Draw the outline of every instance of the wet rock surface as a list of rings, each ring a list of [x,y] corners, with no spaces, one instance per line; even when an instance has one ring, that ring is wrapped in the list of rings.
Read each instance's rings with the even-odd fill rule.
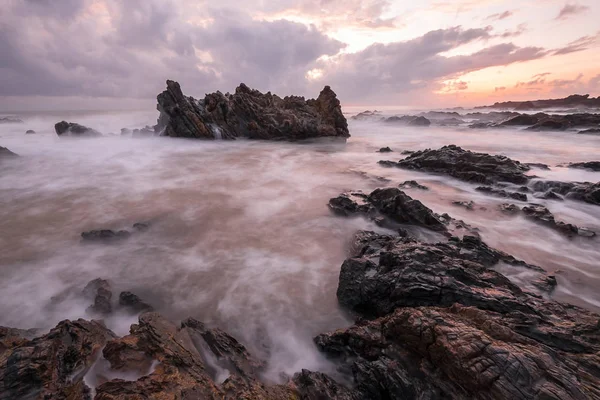
[[[524,174],[531,169],[527,166],[504,156],[472,152],[453,145],[449,145],[435,150],[429,149],[416,152],[397,162],[386,161],[381,163],[385,165],[414,170],[437,173],[451,176],[460,180],[476,183],[489,184],[504,181],[519,184],[526,183],[529,178]]]
[[[417,181],[413,180],[409,180],[400,184],[399,187],[403,189],[408,189],[410,188],[424,190],[429,190],[428,187],[420,184]]]
[[[409,126],[427,126],[431,125],[431,121],[423,116],[413,116],[405,115],[403,116],[394,116],[386,118],[383,121],[386,123],[390,123],[401,124]]]
[[[548,191],[552,191],[563,196],[568,199],[582,201],[596,205],[600,205],[600,182],[596,183],[584,182],[564,182],[558,181],[536,180],[529,185],[533,192],[540,193],[547,193]]]
[[[580,228],[575,225],[556,220],[554,216],[546,207],[539,205],[530,205],[522,208],[522,211],[526,218],[530,219],[552,228],[568,236],[574,236],[579,235],[589,237],[594,237],[596,233],[586,228]]]
[[[542,296],[521,289],[492,268],[500,263],[539,272],[539,278],[534,285],[546,292],[552,291],[557,284],[555,277],[546,274],[538,267],[530,265],[488,247],[478,238],[465,236],[462,240],[455,238],[446,243],[424,243],[405,237],[382,235],[372,232],[358,232],[350,258],[344,262],[340,275],[338,298],[342,304],[368,320],[361,319],[349,328],[316,336],[315,344],[354,376],[356,388],[364,398],[383,399],[397,398],[418,399],[456,398],[465,399],[514,398],[583,399],[600,395],[598,368],[600,331],[597,315],[576,307],[547,300]]]
[[[287,140],[291,141],[323,137],[334,137],[345,138],[350,137],[346,119],[342,113],[340,103],[335,94],[328,85],[322,90],[318,98],[306,100],[302,97],[294,96],[280,97],[269,92],[265,94],[241,84],[232,95],[219,92],[209,94],[202,100],[184,96],[179,84],[173,81],[167,81],[167,90],[157,96],[160,115],[155,130],[166,136],[211,139],[234,139],[240,137],[246,137],[252,139]]]
[[[527,201],[528,199],[526,194],[517,192],[512,192],[501,189],[496,188],[489,186],[478,186],[475,190],[491,195],[498,197],[510,198],[521,201]]]
[[[150,227],[150,224],[146,222],[138,222],[133,224],[133,231],[125,230],[120,230],[102,229],[87,231],[81,233],[82,242],[87,243],[116,243],[130,238],[132,234],[143,232],[147,231]]]
[[[0,159],[7,158],[13,158],[18,157],[18,155],[7,148],[3,147],[0,146]]]
[[[434,231],[442,232],[446,232],[447,228],[442,219],[419,201],[412,198],[399,189],[395,188],[387,188],[383,189],[377,189],[368,195],[361,192],[351,192],[345,193],[329,201],[329,208],[339,215],[348,216],[363,215],[371,219],[384,226],[387,225],[393,227],[397,224],[404,224],[415,225],[427,228]]]
[[[75,123],[62,121],[55,124],[55,131],[58,136],[102,136],[99,132],[91,128]]]

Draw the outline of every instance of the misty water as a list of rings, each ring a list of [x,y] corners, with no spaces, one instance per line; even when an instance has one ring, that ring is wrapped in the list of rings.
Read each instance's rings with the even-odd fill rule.
[[[154,123],[156,112],[130,112],[68,115],[24,115],[25,124],[0,124],[0,143],[22,157],[0,162],[0,268],[0,326],[49,329],[62,319],[86,318],[89,304],[74,294],[96,277],[109,279],[116,294],[125,289],[137,294],[174,321],[190,316],[227,330],[257,355],[268,360],[268,379],[277,380],[282,373],[291,374],[303,368],[328,371],[332,368],[311,343],[313,335],[349,325],[353,319],[337,305],[336,294],[339,271],[354,232],[359,229],[380,229],[365,220],[340,218],[329,213],[327,201],[345,190],[370,190],[414,179],[430,188],[429,192],[409,188],[405,191],[438,213],[447,213],[478,228],[485,243],[557,274],[558,286],[552,297],[600,312],[600,246],[596,239],[569,238],[527,220],[502,214],[495,209],[506,200],[486,196],[474,190],[475,186],[445,177],[379,166],[378,159],[399,160],[401,150],[417,150],[455,144],[471,150],[505,155],[520,161],[550,164],[552,171],[533,169],[529,175],[565,181],[600,181],[600,173],[557,167],[559,163],[597,160],[600,138],[566,132],[528,132],[517,129],[476,130],[452,127],[409,127],[350,121],[351,138],[345,143],[333,142],[291,143],[247,141],[198,141],[157,137],[108,136],[97,138],[59,138],[52,129],[55,122],[65,118],[107,133]],[[600,207],[569,200],[563,202],[534,199],[549,208],[559,220],[600,231]],[[97,228],[122,229],[144,220],[152,224],[150,229],[119,244],[81,244],[80,232]],[[126,334],[134,318],[116,314],[105,321],[118,335]],[[499,269],[521,285],[527,285],[529,271],[500,265]],[[457,199],[476,202],[472,211],[450,204]],[[389,145],[395,153],[380,154],[375,151]],[[34,129],[38,134],[24,135],[26,129]],[[386,184],[376,177],[391,179]]]

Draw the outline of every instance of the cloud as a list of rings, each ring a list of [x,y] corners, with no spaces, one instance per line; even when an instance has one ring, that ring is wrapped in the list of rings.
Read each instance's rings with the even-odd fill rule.
[[[496,87],[494,88],[494,92],[500,92],[506,90],[506,87],[504,86],[499,86],[501,87]]]
[[[485,20],[498,21],[505,19],[513,15],[513,12],[509,10],[499,13],[493,14],[485,18]]]
[[[499,35],[499,37],[503,38],[507,38],[516,37],[521,35],[527,31],[527,24],[523,23],[518,25],[516,29],[512,31],[508,30]]]
[[[585,50],[597,44],[600,37],[600,31],[595,35],[583,36],[569,43],[565,46],[554,50],[553,55],[563,55]]]
[[[541,78],[552,74],[549,72],[542,72],[544,73],[540,73],[535,75],[534,74],[532,78]]]
[[[555,19],[558,20],[564,20],[569,18],[573,16],[589,10],[588,6],[579,5],[575,3],[568,3],[563,6],[559,13]]]
[[[189,15],[190,8],[173,1],[145,0],[86,0],[57,2],[46,0],[9,1],[0,18],[0,96],[91,96],[152,98],[163,89],[165,80],[169,78],[179,80],[188,93],[197,95],[223,88],[233,88],[242,81],[261,90],[306,91],[305,76],[321,56],[334,56],[345,45],[328,37],[315,28],[289,21],[255,21],[245,14],[228,11],[206,11],[197,15]]]
[[[491,28],[475,29],[465,29],[458,27],[436,30],[409,41],[386,44],[374,44],[357,53],[351,54],[344,54],[322,64],[323,73],[319,83],[329,82],[334,87],[339,87],[339,93],[343,98],[354,99],[376,98],[406,95],[413,91],[421,90],[441,91],[445,85],[439,82],[450,80],[466,73],[494,66],[500,66],[544,57],[547,53],[544,49],[536,47],[519,47],[511,43],[497,44],[467,55],[448,56],[443,54],[450,50],[475,41],[484,41],[493,36]]]

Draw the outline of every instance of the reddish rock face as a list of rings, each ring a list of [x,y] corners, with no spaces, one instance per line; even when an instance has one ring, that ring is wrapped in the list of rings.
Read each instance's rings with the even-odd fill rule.
[[[156,130],[166,136],[209,139],[234,139],[240,137],[271,140],[298,140],[322,137],[336,137],[345,138],[349,137],[347,122],[342,112],[339,100],[329,85],[324,88],[317,99],[306,100],[302,97],[296,96],[279,97],[268,92],[264,94],[241,84],[233,94],[218,92],[206,95],[203,101],[184,96],[179,83],[167,80],[167,90],[157,96],[158,108],[160,114]]]

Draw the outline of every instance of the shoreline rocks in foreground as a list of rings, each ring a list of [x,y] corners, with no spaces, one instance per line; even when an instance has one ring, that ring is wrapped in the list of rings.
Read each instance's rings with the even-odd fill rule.
[[[361,230],[353,241],[351,257],[342,264],[337,295],[340,303],[353,311],[361,318],[353,326],[317,336],[314,343],[340,365],[340,370],[351,371],[358,397],[368,399],[583,399],[600,397],[600,316],[581,308],[549,300],[547,296],[557,285],[556,278],[531,265],[489,247],[478,238],[466,235],[461,239],[452,236],[447,242],[427,243],[405,235],[385,235]],[[536,276],[527,288],[521,288],[493,269],[500,265],[532,271]]]
[[[204,99],[198,100],[184,95],[178,83],[169,80],[165,91],[157,96],[158,104],[157,108],[160,113],[156,130],[166,136],[205,139],[233,139],[244,137],[252,139],[283,140],[293,141],[313,138],[328,137],[349,138],[348,124],[342,112],[339,100],[331,88],[326,85],[317,98],[307,100],[298,96],[287,96],[282,98],[269,92],[264,94],[256,90],[251,89],[243,83],[238,86],[233,94],[217,92],[206,95]]]

